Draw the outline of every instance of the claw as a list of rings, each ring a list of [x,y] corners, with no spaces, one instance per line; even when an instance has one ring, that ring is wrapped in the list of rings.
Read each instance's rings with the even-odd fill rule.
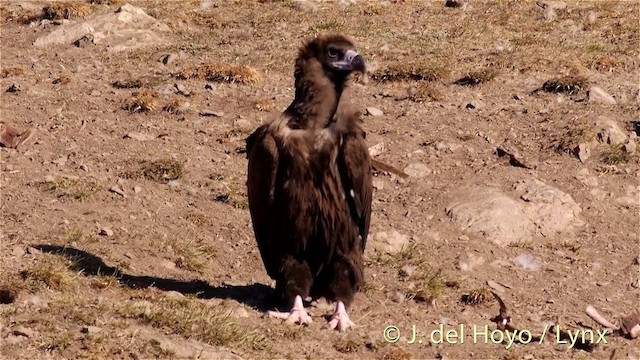
[[[341,332],[345,332],[348,328],[355,327],[355,324],[351,321],[346,312],[344,304],[340,301],[337,301],[336,309],[329,322],[326,326],[330,329],[335,329]]]
[[[290,312],[286,312],[268,311],[266,316],[274,318],[285,319],[288,324],[304,324],[308,325],[312,323],[312,319],[305,310],[300,296],[296,296],[293,307]]]

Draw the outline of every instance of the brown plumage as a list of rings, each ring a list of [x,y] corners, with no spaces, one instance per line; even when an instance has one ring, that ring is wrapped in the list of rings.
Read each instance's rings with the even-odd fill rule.
[[[270,122],[261,126],[247,138],[248,175],[247,180],[249,206],[256,240],[268,275],[276,281],[276,291],[291,311],[285,313],[269,312],[272,317],[286,318],[287,322],[310,323],[311,319],[305,311],[302,300],[310,296],[315,299],[323,297],[338,304],[328,326],[343,331],[353,325],[346,312],[352,304],[355,294],[364,284],[362,256],[366,245],[370,222],[372,187],[372,168],[359,111],[345,104],[339,106],[342,93],[352,72],[365,70],[364,60],[356,51],[351,41],[342,35],[330,34],[317,37],[309,41],[300,49],[295,66],[295,98],[286,110]]]

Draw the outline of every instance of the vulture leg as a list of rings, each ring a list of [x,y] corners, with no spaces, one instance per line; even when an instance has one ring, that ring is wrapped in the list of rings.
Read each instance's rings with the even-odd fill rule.
[[[348,328],[356,326],[349,318],[346,311],[344,303],[341,301],[336,302],[336,309],[329,322],[327,326],[331,329],[335,329],[341,332],[345,332]]]
[[[286,322],[292,324],[298,323],[301,324],[310,324],[312,321],[311,317],[309,316],[304,308],[302,298],[300,295],[297,295],[294,301],[294,304],[290,312],[284,312],[268,311],[266,316],[275,318],[286,319]]]

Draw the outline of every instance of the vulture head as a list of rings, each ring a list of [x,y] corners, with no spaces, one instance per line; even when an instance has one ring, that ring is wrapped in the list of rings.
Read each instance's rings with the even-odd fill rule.
[[[337,86],[342,87],[346,80],[351,73],[355,71],[364,73],[366,69],[364,58],[358,53],[352,41],[344,35],[338,34],[324,34],[316,37],[310,40],[300,49],[296,63],[295,78],[299,79],[305,70],[321,70],[323,74]]]

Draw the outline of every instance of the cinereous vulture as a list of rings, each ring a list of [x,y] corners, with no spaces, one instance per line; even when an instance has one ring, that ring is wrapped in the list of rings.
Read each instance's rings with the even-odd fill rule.
[[[353,71],[365,72],[365,61],[348,38],[339,34],[325,34],[313,38],[300,48],[295,64],[295,96],[288,108],[269,122],[260,126],[246,140],[248,164],[247,188],[250,213],[257,244],[267,273],[276,283],[276,293],[286,305],[289,312],[268,311],[267,316],[286,319],[288,323],[310,324],[312,320],[305,309],[302,299],[324,299],[337,303],[328,328],[344,331],[354,325],[347,315],[356,294],[364,285],[363,256],[370,225],[372,193],[372,165],[365,139],[360,112],[345,105],[338,108],[341,96]]]

